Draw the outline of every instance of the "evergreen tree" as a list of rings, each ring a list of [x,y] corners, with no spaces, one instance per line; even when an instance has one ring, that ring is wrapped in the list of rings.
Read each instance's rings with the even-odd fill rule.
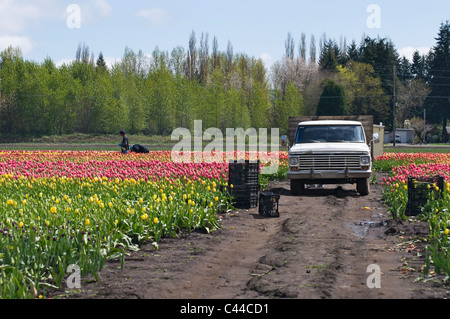
[[[381,38],[373,39],[367,36],[363,41],[359,51],[360,62],[367,63],[372,65],[376,76],[380,78],[382,87],[385,95],[392,97],[389,102],[390,112],[390,118],[387,124],[389,130],[393,125],[394,95],[394,81],[398,81],[397,72],[394,76],[394,70],[398,71],[400,63],[399,62],[399,56],[392,42],[385,38]]]
[[[427,115],[428,119],[435,123],[441,123],[442,127],[442,141],[447,143],[448,137],[446,130],[447,120],[448,120],[450,109],[450,23],[447,21],[446,23],[442,23],[439,31],[436,44],[433,48],[433,52],[430,63],[430,82],[431,92],[426,101]]]
[[[340,86],[336,84],[333,80],[329,79],[325,81],[325,85],[317,107],[316,115],[319,116],[347,115],[348,113],[346,99],[344,89]]]
[[[101,51],[100,53],[96,63],[96,70],[99,72],[103,72],[108,70],[104,57]]]
[[[412,66],[408,59],[406,57],[402,57],[399,62],[398,75],[399,79],[404,82],[409,80],[413,77],[411,69]]]
[[[357,62],[359,62],[359,55],[358,48],[354,40],[347,49],[347,55],[348,59]]]
[[[426,76],[426,69],[425,65],[426,61],[425,56],[420,55],[419,51],[416,50],[413,54],[412,60],[411,71],[412,76],[419,79],[425,80]]]
[[[319,65],[321,70],[326,70],[330,71],[335,72],[338,64],[338,58],[340,55],[340,51],[337,45],[331,40],[330,40],[324,44],[321,55],[319,59]]]

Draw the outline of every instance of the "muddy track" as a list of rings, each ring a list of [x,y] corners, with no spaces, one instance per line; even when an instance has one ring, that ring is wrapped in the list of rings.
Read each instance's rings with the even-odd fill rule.
[[[221,229],[209,234],[196,232],[180,238],[166,238],[161,241],[159,250],[155,251],[151,245],[146,245],[139,251],[126,257],[124,270],[118,269],[119,262],[109,262],[101,272],[99,281],[84,280],[81,291],[59,291],[54,297],[96,299],[135,298],[156,299],[234,299],[247,298],[342,299],[372,299],[376,298],[395,299],[439,298],[448,296],[445,287],[432,281],[424,282],[415,282],[423,265],[423,245],[419,239],[427,236],[427,226],[421,222],[407,223],[397,223],[390,219],[381,197],[381,186],[372,185],[372,193],[365,197],[359,196],[352,185],[326,185],[324,189],[310,189],[301,197],[291,197],[288,181],[271,183],[271,190],[280,194],[279,218],[264,218],[259,215],[257,208],[224,214]],[[367,282],[370,274],[367,270],[373,263],[381,269],[380,288],[369,288]],[[413,240],[417,248],[413,251],[406,248]],[[410,271],[403,271],[406,262]]]

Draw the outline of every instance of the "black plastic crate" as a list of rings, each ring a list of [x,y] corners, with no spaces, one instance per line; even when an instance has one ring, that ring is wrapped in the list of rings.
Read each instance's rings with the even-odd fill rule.
[[[254,191],[258,191],[259,189],[259,185],[255,184],[247,183],[240,185],[233,185],[233,187],[232,188],[229,184],[228,189],[228,191],[231,193],[236,193]]]
[[[259,196],[259,215],[266,217],[279,217],[279,203],[280,195],[272,192],[261,192]]]
[[[439,194],[443,194],[442,193],[444,186],[444,178],[441,176],[436,176],[426,179],[418,180],[412,177],[408,177],[408,200],[405,215],[408,216],[416,216],[420,214],[422,207],[426,204],[430,197],[434,187],[428,187],[434,183],[439,189]]]
[[[258,197],[256,196],[250,196],[252,197],[240,198],[234,198],[233,201],[233,205],[235,208],[242,209],[249,209],[257,207],[258,203]]]
[[[255,162],[246,161],[244,162],[235,161],[229,163],[228,184],[231,185],[259,184],[259,169],[260,163],[259,161]]]
[[[249,184],[245,184],[245,185],[232,186],[234,188],[228,187],[228,194],[233,197],[236,198],[248,198],[253,196],[254,197],[258,197],[259,187],[258,185]]]

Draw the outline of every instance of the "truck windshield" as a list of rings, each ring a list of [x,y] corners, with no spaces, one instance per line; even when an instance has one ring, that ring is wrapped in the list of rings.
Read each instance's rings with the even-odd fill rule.
[[[365,139],[364,132],[362,126],[354,125],[319,125],[315,126],[314,125],[310,126],[300,126],[297,131],[296,143],[328,143],[333,142],[340,143],[338,142],[346,143],[350,142],[355,143],[365,143]]]

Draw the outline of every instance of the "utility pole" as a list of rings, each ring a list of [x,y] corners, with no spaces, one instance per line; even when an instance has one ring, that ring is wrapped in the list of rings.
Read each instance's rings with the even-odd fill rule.
[[[395,79],[396,71],[396,67],[394,64],[393,71],[393,145],[395,148],[396,144],[396,83]]]

